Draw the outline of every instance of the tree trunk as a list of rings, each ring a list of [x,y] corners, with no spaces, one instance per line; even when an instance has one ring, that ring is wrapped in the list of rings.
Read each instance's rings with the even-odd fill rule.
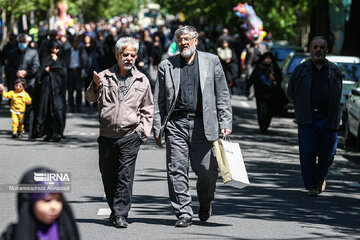
[[[329,4],[329,0],[316,0],[312,2],[311,11],[311,15],[310,32],[309,36],[308,47],[312,38],[316,36],[321,36],[329,40],[330,32],[330,23]]]
[[[345,24],[345,31],[344,42],[342,52],[343,55],[359,56],[360,58],[360,45],[359,43],[360,29],[359,25],[360,21],[360,0],[352,0],[352,2],[349,21]]]
[[[8,30],[7,23],[6,10],[4,9],[3,8],[1,16],[3,27],[3,33],[2,40],[0,46],[1,51],[6,43],[7,43],[8,39]]]
[[[29,28],[28,27],[27,18],[26,14],[22,14],[22,18],[21,16],[22,22],[23,30],[26,34],[28,32]]]
[[[50,1],[49,18],[49,30],[56,30],[57,11],[54,1],[52,1],[54,0]]]
[[[18,22],[16,16],[15,18],[15,14],[11,14],[10,23],[10,29],[12,29],[12,31],[16,36],[19,32],[18,31]]]

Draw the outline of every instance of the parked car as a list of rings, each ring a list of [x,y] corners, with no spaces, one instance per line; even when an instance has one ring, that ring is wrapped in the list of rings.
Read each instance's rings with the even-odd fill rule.
[[[280,45],[272,45],[270,49],[270,51],[274,56],[276,59],[279,66],[281,66],[282,63],[289,54],[293,52],[304,52],[304,50],[302,47],[298,46]]]
[[[293,72],[298,65],[310,58],[310,53],[293,52],[289,52],[291,53],[285,58],[280,67],[283,75],[283,79],[281,85],[282,88],[289,101],[289,103],[286,107],[289,111],[293,111],[294,106],[293,105],[293,101],[287,94],[287,90],[289,81]]]
[[[360,151],[360,82],[359,80],[356,86],[356,87],[351,90],[346,106],[346,112],[345,133],[345,144],[347,145],[351,145],[356,144],[358,150]]]
[[[326,58],[337,65],[342,73],[343,84],[341,102],[341,107],[343,115],[343,123],[345,120],[345,115],[346,105],[349,94],[353,88],[355,88],[358,81],[359,81],[360,77],[360,59],[359,57],[349,56],[343,56],[327,55]]]
[[[342,123],[346,121],[345,116],[346,118],[345,112],[347,99],[350,92],[356,85],[360,77],[360,57],[345,56],[341,56],[329,55],[326,58],[337,65],[342,73],[343,82],[343,86],[341,100],[341,107],[343,115]],[[294,52],[289,54],[284,61],[281,67],[283,74],[283,80],[281,85],[285,93],[287,94],[287,87],[292,73],[297,66],[301,63],[306,60],[310,57],[310,53],[298,53]],[[288,96],[290,103],[287,108],[291,110],[293,106],[292,101]]]

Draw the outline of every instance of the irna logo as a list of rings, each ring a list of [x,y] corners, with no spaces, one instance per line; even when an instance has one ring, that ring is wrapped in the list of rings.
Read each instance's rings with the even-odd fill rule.
[[[38,173],[34,172],[34,180],[37,182],[59,182],[57,181],[66,182],[70,182],[70,174],[68,173]]]

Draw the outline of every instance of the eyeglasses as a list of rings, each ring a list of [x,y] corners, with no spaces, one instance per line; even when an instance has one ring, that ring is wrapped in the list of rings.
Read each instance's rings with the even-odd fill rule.
[[[314,44],[313,49],[319,49],[323,50],[327,48],[323,45],[319,46],[320,45],[315,45]]]
[[[135,58],[136,56],[136,54],[124,53],[120,54],[124,57],[126,57],[130,56],[131,58]]]
[[[185,44],[188,43],[193,39],[195,39],[193,37],[189,38],[190,37],[186,38],[179,38],[175,41],[179,44],[182,44],[184,41]]]

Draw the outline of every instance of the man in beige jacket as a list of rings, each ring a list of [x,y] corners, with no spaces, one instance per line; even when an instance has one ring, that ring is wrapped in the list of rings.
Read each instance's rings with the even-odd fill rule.
[[[132,198],[132,190],[135,167],[135,163],[140,146],[140,144],[146,141],[151,132],[153,119],[153,99],[150,82],[145,75],[138,71],[134,65],[139,47],[138,43],[134,38],[128,37],[123,37],[118,40],[115,47],[116,49],[115,56],[117,60],[117,64],[110,68],[98,73],[94,72],[93,80],[86,92],[86,99],[90,102],[98,102],[98,110],[100,126],[100,135],[98,139],[99,149],[99,165],[108,204],[111,210],[110,221],[118,228],[126,228],[128,224],[126,220],[131,206]]]

